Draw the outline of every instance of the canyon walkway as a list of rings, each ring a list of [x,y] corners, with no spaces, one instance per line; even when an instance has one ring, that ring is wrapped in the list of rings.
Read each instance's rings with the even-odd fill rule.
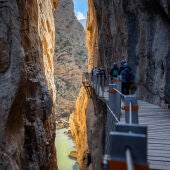
[[[148,103],[148,102],[136,99],[136,95],[123,95],[120,93],[121,85],[120,81],[111,82],[110,80],[106,83],[103,76],[98,76],[92,79],[90,73],[84,73],[82,82],[87,92],[90,96],[90,88],[94,89],[97,96],[104,102],[105,102],[108,108],[107,115],[105,147],[104,165],[105,169],[110,170],[114,167],[131,170],[135,169],[140,170],[150,169],[157,170],[170,170],[170,110],[163,108],[153,104]],[[125,147],[130,147],[130,152],[125,152]]]

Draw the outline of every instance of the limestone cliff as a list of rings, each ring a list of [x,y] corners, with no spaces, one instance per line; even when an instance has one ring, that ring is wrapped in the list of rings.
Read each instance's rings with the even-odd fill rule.
[[[79,95],[77,99],[75,109],[72,114],[71,114],[69,119],[70,127],[74,141],[75,141],[77,152],[77,160],[79,164],[79,167],[81,170],[84,162],[83,161],[84,157],[85,159],[85,154],[88,153],[87,136],[86,118],[85,111],[87,105],[88,99],[88,97],[84,88],[82,87],[80,91]]]
[[[78,21],[74,13],[74,6],[72,0],[59,0],[59,5],[56,11],[55,16],[56,38],[56,42],[55,47],[56,47],[54,59],[55,73],[54,71],[55,77],[55,81],[57,93],[56,105],[57,113],[57,118],[58,122],[61,122],[63,118],[67,120],[69,115],[74,108],[76,98],[80,89],[81,77],[82,71],[85,71],[87,66],[87,51],[85,45],[85,32],[82,25]]]
[[[55,111],[54,113],[55,99],[56,95],[53,74],[53,60],[55,32],[53,12],[57,5],[57,0],[34,0],[26,1],[22,0],[18,1],[13,0],[11,1],[4,1],[0,2],[0,82],[0,160],[0,169],[7,169],[14,170],[25,169],[36,170],[40,169],[44,170],[51,169],[57,169],[55,164],[51,163],[55,160],[55,149],[54,145],[55,133]]]
[[[103,143],[104,145],[105,123],[106,115],[107,111],[106,106],[101,100],[97,98],[94,91],[90,88],[89,90],[91,95],[89,96],[84,86],[82,86],[78,97],[76,103],[75,109],[71,115],[69,121],[72,134],[73,137],[76,145],[77,153],[78,151],[77,160],[79,164],[79,169],[82,170],[92,170],[92,169],[96,170],[101,170],[101,161],[103,153],[103,148],[104,150]]]

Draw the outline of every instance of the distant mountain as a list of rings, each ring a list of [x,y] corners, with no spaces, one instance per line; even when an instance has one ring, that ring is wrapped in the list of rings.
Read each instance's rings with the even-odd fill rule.
[[[84,29],[86,28],[86,19],[82,19],[78,21],[83,25]]]
[[[81,23],[77,19],[74,13],[74,9],[73,0],[58,0],[59,4],[57,9],[55,13],[55,17],[56,39],[55,50],[54,63],[54,67],[55,81],[57,93],[56,103],[57,121],[59,122],[63,120],[67,120],[70,114],[75,106],[75,101],[79,92],[81,83],[82,73],[87,70],[87,51],[85,41],[85,31]]]

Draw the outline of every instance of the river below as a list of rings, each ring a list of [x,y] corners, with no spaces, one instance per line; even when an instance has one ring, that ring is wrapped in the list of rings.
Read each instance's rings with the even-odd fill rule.
[[[75,159],[72,159],[68,156],[70,152],[71,151],[75,150],[75,145],[71,137],[70,138],[67,134],[63,133],[67,131],[67,129],[65,128],[63,129],[57,129],[56,132],[56,136],[55,143],[57,150],[57,160],[58,170],[78,170],[78,165]]]

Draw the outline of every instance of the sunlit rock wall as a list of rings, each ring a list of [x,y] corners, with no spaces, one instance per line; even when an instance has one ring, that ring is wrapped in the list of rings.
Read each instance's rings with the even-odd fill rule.
[[[53,0],[42,1],[44,0],[17,1],[13,0],[8,2],[0,2],[0,82],[0,169],[25,169],[36,170],[40,169],[44,170],[51,169],[56,169],[54,141],[55,137],[55,114],[54,110],[55,100],[55,89],[53,75],[53,64],[54,42],[55,37],[54,28],[53,12],[57,5],[57,1]]]
[[[91,169],[97,170],[95,169],[100,170],[102,169],[101,165],[101,161],[103,156],[104,150],[104,140],[106,116],[107,111],[105,103],[98,99],[93,89],[89,88],[88,90],[82,86],[78,97],[76,103],[75,109],[73,113],[71,115],[69,121],[72,134],[74,140],[76,145],[77,153],[78,151],[77,160],[79,164],[79,169],[82,170],[93,170]]]
[[[77,160],[79,164],[79,169],[82,170],[83,168],[83,164],[86,157],[87,152],[88,154],[87,136],[86,118],[86,116],[85,112],[88,100],[88,97],[84,88],[82,87],[80,91],[76,102],[75,109],[71,115],[70,114],[69,122],[71,131],[74,141],[76,145],[77,153],[78,151]]]
[[[98,25],[97,21],[95,8],[94,5],[94,1],[90,0],[88,2],[88,11],[87,15],[86,30],[86,43],[88,50],[88,71],[91,71],[94,67],[98,65],[98,51],[99,53],[98,47],[99,49],[98,42]]]
[[[170,37],[170,2],[167,0],[138,0],[140,1],[131,0],[127,1],[123,0],[107,0],[103,1],[97,0],[89,0],[89,5],[87,25],[86,36],[87,34],[87,42],[89,57],[89,67],[93,66],[104,66],[108,74],[113,62],[117,61],[119,65],[122,58],[126,58],[136,75],[136,81],[138,84],[138,96],[147,101],[165,106],[170,103]]]

